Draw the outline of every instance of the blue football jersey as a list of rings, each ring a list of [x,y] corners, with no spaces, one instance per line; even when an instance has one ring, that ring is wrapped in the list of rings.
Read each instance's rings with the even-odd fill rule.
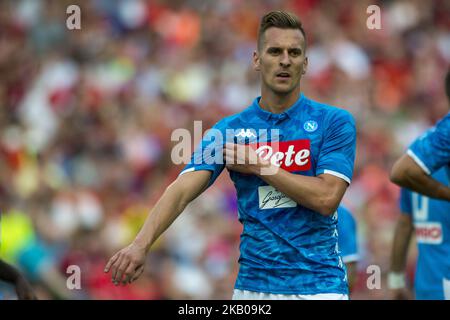
[[[450,279],[450,202],[431,198],[406,189],[402,187],[401,192],[400,203],[401,211],[405,214],[411,215],[413,220],[418,248],[418,254],[415,278],[415,287],[416,299],[444,299],[443,278]],[[449,180],[443,167],[432,175],[433,178],[448,186]]]
[[[429,130],[415,141],[414,141],[407,152],[424,171],[428,174],[430,174],[442,167],[446,167],[448,176],[450,173],[449,167],[450,161],[450,112],[445,117],[438,122],[434,127]]]
[[[338,214],[338,222],[337,226],[338,234],[338,243],[342,258],[344,263],[353,262],[359,260],[358,250],[357,243],[357,231],[356,222],[352,214],[347,208],[342,205],[340,205],[337,210]]]
[[[278,294],[291,294],[348,293],[345,270],[339,251],[337,240],[337,214],[324,216],[295,202],[256,176],[230,171],[229,173],[237,191],[238,209],[238,217],[243,226],[241,237],[239,262],[240,266],[235,285],[236,289]],[[282,113],[276,114],[266,111],[259,106],[260,96],[250,106],[240,113],[223,119],[206,133],[200,145],[193,154],[190,162],[181,173],[197,170],[212,170],[210,186],[224,169],[223,156],[223,146],[225,142],[247,144],[253,147],[258,155],[278,166],[294,174],[309,176],[317,176],[324,173],[336,176],[350,183],[352,178],[356,145],[355,121],[349,112],[310,100],[302,94],[295,104]]]

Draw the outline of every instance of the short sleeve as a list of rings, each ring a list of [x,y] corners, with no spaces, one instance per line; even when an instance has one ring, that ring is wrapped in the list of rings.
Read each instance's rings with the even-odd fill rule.
[[[189,172],[194,171],[207,170],[212,172],[208,187],[213,184],[224,168],[223,150],[224,144],[223,138],[224,136],[219,122],[206,132],[200,143],[192,154],[189,162],[180,173],[180,175]]]
[[[327,119],[323,123],[325,130],[323,144],[319,155],[316,173],[316,175],[324,174],[331,174],[344,180],[350,184],[352,178],[354,165],[356,146],[356,130],[354,118],[351,114],[344,110],[340,110]]]
[[[338,222],[337,226],[338,230],[338,243],[341,253],[344,264],[345,263],[351,262],[359,260],[358,250],[357,249],[357,233],[356,222],[353,217],[351,213],[346,209],[344,207],[340,206],[338,210]]]
[[[429,175],[436,171],[440,168],[449,165],[450,161],[450,113],[449,113],[431,129],[412,143],[407,152],[408,155]]]
[[[401,188],[399,203],[400,209],[403,214],[407,214],[410,215],[412,214],[412,210],[411,191],[405,188]]]

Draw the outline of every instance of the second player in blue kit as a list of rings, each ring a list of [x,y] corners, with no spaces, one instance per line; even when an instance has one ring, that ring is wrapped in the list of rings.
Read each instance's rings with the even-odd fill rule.
[[[391,180],[401,186],[410,189],[427,196],[447,201],[450,201],[450,190],[449,186],[441,183],[429,176],[441,168],[445,168],[448,176],[450,176],[450,113],[447,113],[436,125],[414,141],[407,151],[394,165],[391,172]],[[445,81],[445,85],[448,102],[450,103],[450,72],[448,70]]]
[[[412,227],[415,231],[415,236],[418,248],[418,252],[415,281],[414,283],[415,293],[415,298],[420,300],[425,299],[434,299],[441,300],[445,298],[444,286],[446,279],[450,279],[450,202],[431,198],[406,189],[402,188],[400,206],[402,212],[410,222]],[[442,183],[448,186],[449,182],[445,169],[441,168],[432,177]],[[406,253],[398,252],[400,256]]]
[[[407,248],[413,228],[414,228],[419,251],[417,262],[415,289],[417,299],[450,299],[450,265],[449,261],[450,249],[450,190],[449,186],[450,164],[450,112],[438,122],[438,123],[415,140],[408,149],[406,154],[399,159],[394,166],[391,173],[391,180],[403,187],[401,191],[401,210],[404,214],[399,220],[396,230],[394,240],[391,271],[388,277],[388,284],[398,298],[402,296],[401,290],[405,287],[405,279],[404,272]],[[450,72],[448,72],[445,81],[447,97],[450,103]]]

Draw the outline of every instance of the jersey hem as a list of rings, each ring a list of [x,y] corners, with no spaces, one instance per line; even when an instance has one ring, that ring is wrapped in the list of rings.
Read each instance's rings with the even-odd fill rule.
[[[257,288],[248,287],[235,285],[234,289],[251,291],[260,293],[271,294],[293,295],[306,295],[327,294],[343,294],[348,295],[347,291],[334,290],[324,291],[301,291],[279,290],[275,290],[267,291],[263,289]]]

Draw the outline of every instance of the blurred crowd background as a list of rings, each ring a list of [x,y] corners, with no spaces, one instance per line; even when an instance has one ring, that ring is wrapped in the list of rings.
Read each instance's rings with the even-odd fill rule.
[[[359,277],[352,298],[357,299],[388,299],[384,276],[388,270],[394,226],[399,213],[397,202],[399,189],[388,181],[389,169],[411,141],[448,111],[443,82],[450,60],[450,1],[428,1],[246,0],[209,1],[205,0],[85,0],[1,0],[0,5],[0,186],[1,232],[0,257],[18,266],[32,283],[40,299],[230,299],[237,272],[241,226],[238,222],[234,188],[225,172],[207,192],[197,199],[153,247],[143,276],[131,286],[116,288],[102,271],[109,256],[132,240],[157,199],[184,167],[171,162],[171,133],[178,128],[193,130],[193,120],[201,120],[205,131],[221,118],[244,109],[259,93],[259,75],[250,67],[260,18],[265,12],[276,9],[290,10],[300,16],[307,34],[309,67],[301,89],[308,97],[349,110],[356,117],[358,128],[357,156],[353,181],[344,199],[357,220],[360,260],[358,265]],[[68,30],[66,7],[75,3],[81,7],[81,30]],[[368,30],[366,7],[375,3],[381,7],[381,30]],[[368,290],[366,267],[375,264],[382,270],[382,289]],[[67,269],[72,264],[81,268],[81,290],[66,289]],[[14,299],[14,291],[3,282],[0,286],[0,299]],[[408,264],[409,280],[413,279],[415,254],[413,245]]]

